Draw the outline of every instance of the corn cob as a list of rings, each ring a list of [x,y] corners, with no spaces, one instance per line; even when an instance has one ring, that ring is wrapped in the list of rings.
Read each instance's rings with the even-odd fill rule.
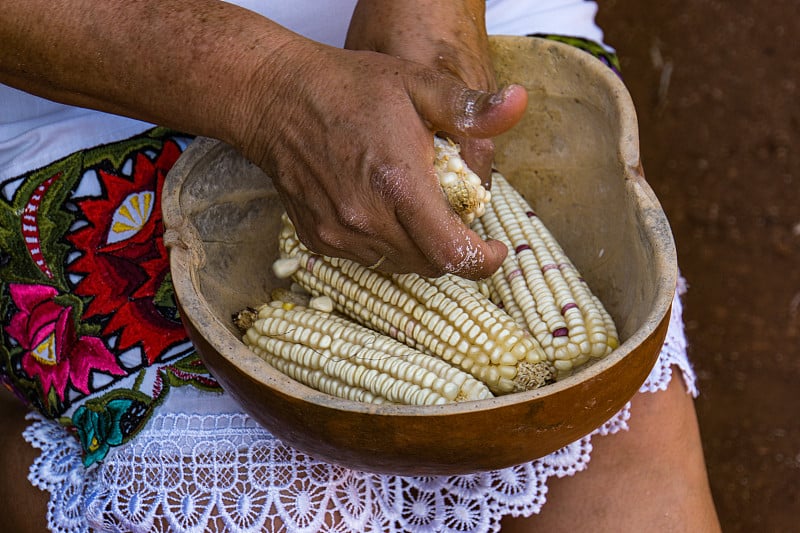
[[[557,370],[559,378],[571,374],[573,369],[594,358],[602,358],[619,345],[613,321],[598,299],[594,296],[560,246],[525,200],[498,172],[493,173],[493,192],[492,202],[485,215],[472,226],[484,238],[491,237],[504,242],[510,251],[502,266],[489,280],[492,287],[486,289],[489,293],[498,295],[506,311],[518,322],[525,325],[542,346],[549,360]]]
[[[534,388],[549,382],[552,372],[544,353],[534,338],[480,292],[478,285],[453,275],[430,279],[414,274],[391,275],[382,273],[345,259],[326,257],[312,253],[300,243],[288,218],[284,215],[284,226],[278,239],[283,258],[297,258],[298,266],[291,278],[314,296],[325,295],[331,299],[336,311],[368,327],[398,340],[411,347],[434,355],[468,372],[487,385],[494,394],[501,394]]]
[[[435,138],[436,168],[444,192],[456,212],[482,236],[501,239],[511,251],[501,269],[487,280],[476,283],[452,275],[430,280],[413,274],[387,275],[350,261],[313,254],[300,243],[286,214],[279,241],[282,256],[272,267],[278,278],[292,278],[298,286],[315,296],[298,297],[294,291],[272,296],[295,303],[273,304],[270,308],[291,306],[298,303],[327,311],[333,309],[363,324],[369,330],[324,312],[325,320],[314,318],[315,328],[336,323],[336,335],[342,336],[344,331],[358,332],[346,349],[338,344],[336,355],[324,352],[334,343],[326,341],[319,345],[319,335],[279,321],[280,327],[303,332],[300,337],[282,338],[272,326],[264,326],[267,316],[259,319],[260,326],[251,329],[244,340],[278,369],[322,391],[360,401],[437,402],[453,400],[453,386],[434,392],[421,392],[398,383],[395,376],[377,378],[380,391],[363,387],[364,374],[377,376],[384,370],[366,367],[364,353],[371,362],[376,345],[365,346],[360,339],[368,335],[402,342],[409,347],[434,355],[466,371],[488,385],[495,394],[531,389],[568,375],[591,358],[603,357],[619,344],[612,319],[586,285],[556,241],[520,195],[497,173],[493,176],[497,193],[494,197],[484,190],[478,177],[465,166],[454,143]],[[404,357],[403,352],[387,351],[374,360]],[[332,362],[347,361],[347,370],[338,371]],[[314,363],[323,351],[328,366]],[[456,399],[478,399],[459,391]]]
[[[464,223],[469,224],[476,218],[482,216],[491,198],[490,192],[483,187],[479,176],[469,169],[460,156],[460,147],[449,140],[434,137],[435,160],[434,165],[442,189],[449,203],[453,209],[461,218]]]
[[[464,372],[435,357],[417,351],[391,338],[329,313],[288,302],[276,301],[263,305],[255,312],[242,311],[236,323],[244,332],[243,342],[279,371],[321,392],[356,401],[372,403],[399,403],[413,405],[433,405],[456,401],[480,400],[493,397],[486,385]]]

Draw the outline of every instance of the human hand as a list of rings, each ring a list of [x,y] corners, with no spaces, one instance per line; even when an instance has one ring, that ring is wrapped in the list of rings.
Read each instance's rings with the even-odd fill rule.
[[[345,47],[356,50],[372,50],[419,63],[456,77],[472,89],[494,92],[497,88],[488,48],[488,39],[485,27],[485,0],[405,0],[401,2],[394,0],[361,0],[357,5],[351,21]],[[491,169],[494,157],[494,145],[491,139],[462,136],[450,130],[446,135],[461,146],[462,155],[470,168],[480,176],[486,185],[490,184]]]
[[[382,259],[381,270],[392,272],[415,272],[432,277],[451,272],[472,279],[484,278],[499,268],[508,250],[498,241],[483,241],[460,221],[443,197],[433,167],[433,131],[444,131],[471,138],[488,138],[509,129],[523,114],[527,98],[523,88],[514,85],[497,94],[471,90],[452,75],[420,64],[373,52],[340,50],[305,41],[286,46],[268,60],[267,76],[251,78],[269,84],[255,89],[250,105],[252,122],[243,129],[237,145],[249,159],[260,165],[271,177],[303,243],[317,253],[351,259],[370,266]]]
[[[303,242],[317,252],[373,264],[385,255],[382,270],[397,272],[415,271],[430,276],[451,272],[471,278],[485,277],[498,268],[507,251],[499,242],[484,242],[462,224],[443,199],[433,167],[433,131],[471,139],[489,138],[510,128],[521,116],[527,99],[522,88],[512,86],[498,95],[466,89],[462,79],[492,78],[469,66],[482,64],[445,53],[442,58],[453,57],[459,74],[375,52],[338,50],[309,41],[252,11],[218,0],[150,0],[132,3],[119,0],[96,3],[89,20],[71,4],[34,0],[7,3],[0,29],[0,81],[63,103],[115,113],[193,134],[217,138],[230,143],[271,175]],[[46,14],[51,24],[36,24]],[[176,41],[192,45],[175,47]]]

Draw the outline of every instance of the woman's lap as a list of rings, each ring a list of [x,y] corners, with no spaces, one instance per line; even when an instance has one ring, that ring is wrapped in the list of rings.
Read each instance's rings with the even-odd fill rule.
[[[532,518],[503,518],[503,531],[524,531],[531,527],[546,531],[581,531],[581,524],[592,523],[595,530],[634,531],[648,530],[713,531],[718,527],[708,487],[692,400],[680,378],[671,380],[666,391],[637,394],[631,403],[630,429],[611,436],[593,435],[590,467],[575,475],[551,476],[546,481],[547,504]],[[1,398],[0,417],[8,430],[3,438],[3,479],[0,485],[6,523],[13,531],[44,531],[48,494],[22,480],[34,459],[40,464],[48,459],[22,441],[20,430],[30,423],[24,419],[24,411],[10,398]],[[183,471],[181,486],[198,495],[208,487],[198,487],[194,469]],[[129,489],[135,492],[136,484],[120,489],[114,503],[122,504]],[[158,524],[168,524],[163,515],[156,512],[155,517],[144,530]],[[120,523],[119,509],[114,512],[102,516],[111,523]],[[50,512],[63,512],[64,501],[60,499],[50,505]],[[223,523],[218,510],[213,510],[208,518],[210,523]],[[302,489],[303,478],[288,476],[295,488]],[[180,490],[173,493],[174,503],[180,503]],[[209,465],[208,472],[225,473],[225,468],[216,470]],[[100,519],[102,513],[95,513],[94,519]],[[137,473],[147,475],[141,467]],[[54,485],[51,490],[64,490]]]
[[[402,478],[354,472],[314,460],[285,447],[238,410],[230,398],[208,390],[217,388],[184,346],[178,351],[180,332],[170,323],[175,317],[165,313],[163,286],[149,288],[165,332],[174,331],[175,338],[158,348],[169,356],[123,397],[84,382],[89,401],[69,407],[68,382],[46,374],[47,365],[37,371],[52,382],[61,396],[50,415],[59,417],[80,435],[82,444],[54,422],[40,418],[32,423],[24,420],[24,409],[10,398],[0,397],[0,416],[5,429],[0,489],[6,522],[14,531],[41,531],[47,522],[54,531],[81,531],[90,525],[125,531],[180,530],[195,527],[238,531],[258,525],[271,530],[286,520],[310,530],[351,531],[409,531],[415,524],[425,529],[437,523],[458,531],[493,531],[503,515],[537,516],[527,519],[505,519],[503,529],[528,528],[531,520],[548,530],[568,529],[590,516],[599,525],[604,517],[620,531],[623,513],[630,523],[655,524],[660,506],[705,517],[710,507],[691,396],[695,393],[692,372],[686,357],[678,300],[668,343],[649,381],[632,401],[634,417],[630,431],[607,437],[627,427],[627,409],[591,438],[587,437],[544,459],[498,472],[446,478]],[[149,175],[134,174],[136,186],[156,187],[185,141],[162,132],[141,149],[135,168],[147,168]],[[18,313],[41,303],[63,302],[29,279],[17,280],[11,309]],[[145,425],[145,413],[154,417],[143,428],[128,424],[101,443],[100,450],[87,448],[105,422],[118,424],[134,415]],[[112,246],[103,248],[79,235],[71,243],[97,246],[96,254],[110,266],[138,260]],[[73,206],[98,218],[103,208],[112,213],[111,201],[78,196]],[[64,278],[86,287],[100,280],[82,271],[78,261],[66,263]],[[108,356],[102,370],[114,376],[143,369],[124,366],[131,361]],[[76,342],[96,335],[102,328],[112,331],[116,324],[99,321],[85,328]],[[662,480],[662,493],[648,500],[653,475]],[[103,318],[103,309],[87,302],[85,317]],[[133,347],[137,337],[121,334],[115,342],[121,347]],[[690,395],[671,376],[676,367],[682,370]],[[115,171],[99,158],[97,173]],[[124,302],[143,295],[140,290],[120,296]],[[81,190],[83,176],[75,174],[74,187]],[[119,178],[125,180],[123,159],[119,159]],[[52,187],[48,176],[42,176],[42,186]],[[34,486],[23,481],[29,470]],[[145,352],[140,360],[159,358]],[[32,274],[53,274],[40,268]],[[592,451],[592,468],[585,470]],[[689,508],[689,495],[698,506]],[[36,290],[19,289],[25,283]],[[131,189],[124,194],[143,194]],[[175,384],[199,386],[200,390]]]
[[[671,380],[668,390],[650,394],[638,394],[632,401],[629,431],[593,439],[592,461],[586,471],[569,478],[552,479],[548,484],[548,501],[539,515],[529,519],[506,518],[503,522],[503,532],[531,531],[534,525],[537,531],[558,532],[585,531],[588,523],[593,531],[635,532],[650,531],[712,532],[720,530],[709,486],[692,397],[687,395],[680,378]]]
[[[314,460],[285,447],[238,410],[236,404],[226,396],[175,388],[145,429],[129,443],[114,449],[88,472],[81,466],[79,444],[53,423],[39,420],[26,430],[27,439],[42,450],[31,470],[31,480],[51,491],[50,509],[61,525],[81,523],[85,516],[93,525],[113,524],[122,530],[152,531],[167,523],[171,530],[225,521],[227,530],[238,531],[258,523],[266,528],[286,519],[300,525],[332,523],[341,531],[405,531],[416,524],[439,520],[455,531],[491,531],[503,515],[535,516],[529,520],[546,522],[559,515],[562,508],[571,509],[573,519],[600,506],[607,511],[616,500],[632,501],[627,486],[637,481],[647,485],[647,477],[625,479],[628,474],[648,471],[641,466],[669,465],[677,488],[688,475],[702,496],[697,479],[705,474],[696,433],[692,401],[693,377],[685,355],[680,318],[680,301],[676,301],[674,319],[659,363],[628,410],[621,412],[610,425],[546,458],[511,469],[478,475],[444,478],[397,478],[358,473]],[[510,520],[506,524],[509,529],[529,522]],[[684,453],[695,462],[674,463]],[[680,370],[688,386],[671,374]],[[649,449],[657,441],[663,449]],[[629,520],[640,516],[629,513]],[[614,486],[621,492],[615,497]]]
[[[171,530],[225,522],[242,530],[256,523],[266,526],[284,519],[299,525],[334,523],[338,531],[406,531],[417,525],[429,526],[440,522],[455,531],[490,531],[504,515],[535,515],[542,509],[550,481],[585,470],[591,448],[589,436],[542,460],[499,472],[449,478],[394,478],[353,472],[313,460],[283,446],[239,411],[238,406],[219,392],[194,355],[162,345],[160,349],[171,357],[152,367],[128,369],[124,351],[106,364],[106,369],[144,376],[133,383],[133,388],[91,389],[83,404],[52,403],[54,407],[68,408],[58,415],[79,439],[51,421],[37,420],[25,432],[27,440],[41,450],[36,456],[28,446],[14,467],[32,464],[30,478],[36,486],[50,492],[47,520],[53,529],[80,531],[88,523],[126,530],[152,531],[167,523]],[[162,131],[154,138],[151,133],[141,151],[131,152],[134,181],[125,180],[126,158],[119,158],[118,167],[108,167],[105,153],[83,158],[84,169],[74,176],[74,190],[87,191],[83,180],[92,180],[94,170],[111,182],[139,187],[156,187],[169,163],[159,166],[168,155],[172,162],[181,147]],[[7,331],[20,341],[9,345],[9,353],[28,356],[25,332],[14,317],[28,313],[30,320],[38,309],[67,311],[63,299],[52,288],[20,279],[9,290],[9,314],[17,326]],[[674,364],[683,372],[691,393],[695,388],[686,354],[678,299],[662,356],[642,392],[664,390],[670,382]],[[119,247],[98,246],[95,255],[104,260],[111,281],[116,280],[114,268],[136,261]],[[102,213],[114,213],[115,203],[82,195],[74,203],[99,225]],[[163,283],[147,296],[140,287],[133,295],[149,300],[165,318]],[[626,427],[627,410],[599,433],[615,432]],[[72,399],[70,381],[57,382],[53,373],[52,382],[65,399]],[[84,342],[103,327],[111,331],[115,324],[100,322],[74,342]],[[77,291],[101,279],[87,275],[62,278],[78,281]],[[7,369],[35,368],[44,377],[52,368],[37,360],[40,367],[7,365]],[[570,483],[560,501],[569,502],[581,485]],[[97,307],[86,307],[85,316],[103,316]],[[141,337],[118,335],[117,346]],[[122,200],[142,191],[131,189],[117,195]],[[30,497],[41,505],[43,493],[31,492]],[[19,411],[8,415],[17,418],[10,427],[20,428]],[[91,244],[86,238],[72,237],[75,244]],[[66,266],[67,274],[81,264],[73,261]],[[23,514],[20,518],[37,520],[42,517]],[[153,219],[143,229],[157,228]],[[308,503],[304,508],[295,504],[299,499]],[[595,474],[582,474],[581,479],[592,479]],[[620,453],[613,448],[608,457]],[[602,475],[604,468],[592,468]]]

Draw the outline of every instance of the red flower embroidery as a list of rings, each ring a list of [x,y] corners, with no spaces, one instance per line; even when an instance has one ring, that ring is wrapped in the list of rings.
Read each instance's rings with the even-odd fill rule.
[[[11,319],[6,331],[25,351],[22,360],[23,369],[29,376],[38,378],[45,396],[54,387],[60,400],[64,400],[66,387],[70,381],[82,393],[89,393],[89,373],[95,369],[114,375],[124,375],[125,371],[118,366],[114,356],[97,337],[77,336],[72,306],[62,306],[53,299],[59,294],[55,288],[43,285],[9,284],[9,292],[18,311]]]
[[[70,272],[85,275],[75,288],[75,294],[93,297],[84,313],[84,317],[111,316],[103,331],[107,336],[119,332],[117,349],[121,352],[141,343],[148,361],[152,363],[170,346],[185,339],[185,331],[179,321],[174,320],[160,312],[154,300],[156,293],[169,271],[167,252],[162,242],[163,228],[160,204],[160,193],[166,174],[180,155],[180,150],[174,142],[167,141],[154,163],[142,152],[135,155],[133,179],[101,170],[97,173],[107,192],[107,198],[94,198],[78,201],[77,205],[83,212],[89,224],[66,237],[83,254],[68,267]]]

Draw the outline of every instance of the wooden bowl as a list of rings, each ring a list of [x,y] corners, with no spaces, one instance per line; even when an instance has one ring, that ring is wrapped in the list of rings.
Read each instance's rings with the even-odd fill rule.
[[[641,171],[636,116],[628,92],[613,72],[590,55],[566,45],[530,38],[494,37],[491,42],[499,83],[520,83],[528,87],[530,104],[523,122],[497,141],[497,166],[527,197],[616,320],[622,345],[605,359],[571,377],[542,389],[480,401],[431,407],[375,406],[336,398],[315,391],[282,375],[244,347],[230,318],[235,311],[267,301],[271,289],[282,284],[271,274],[282,207],[268,177],[227,145],[207,139],[195,140],[169,174],[164,190],[163,209],[173,282],[188,332],[204,362],[243,409],[284,442],[318,458],[362,470],[409,475],[457,474],[505,467],[544,456],[585,435],[610,418],[636,393],[656,360],[666,332],[677,277],[676,254],[668,221]]]

